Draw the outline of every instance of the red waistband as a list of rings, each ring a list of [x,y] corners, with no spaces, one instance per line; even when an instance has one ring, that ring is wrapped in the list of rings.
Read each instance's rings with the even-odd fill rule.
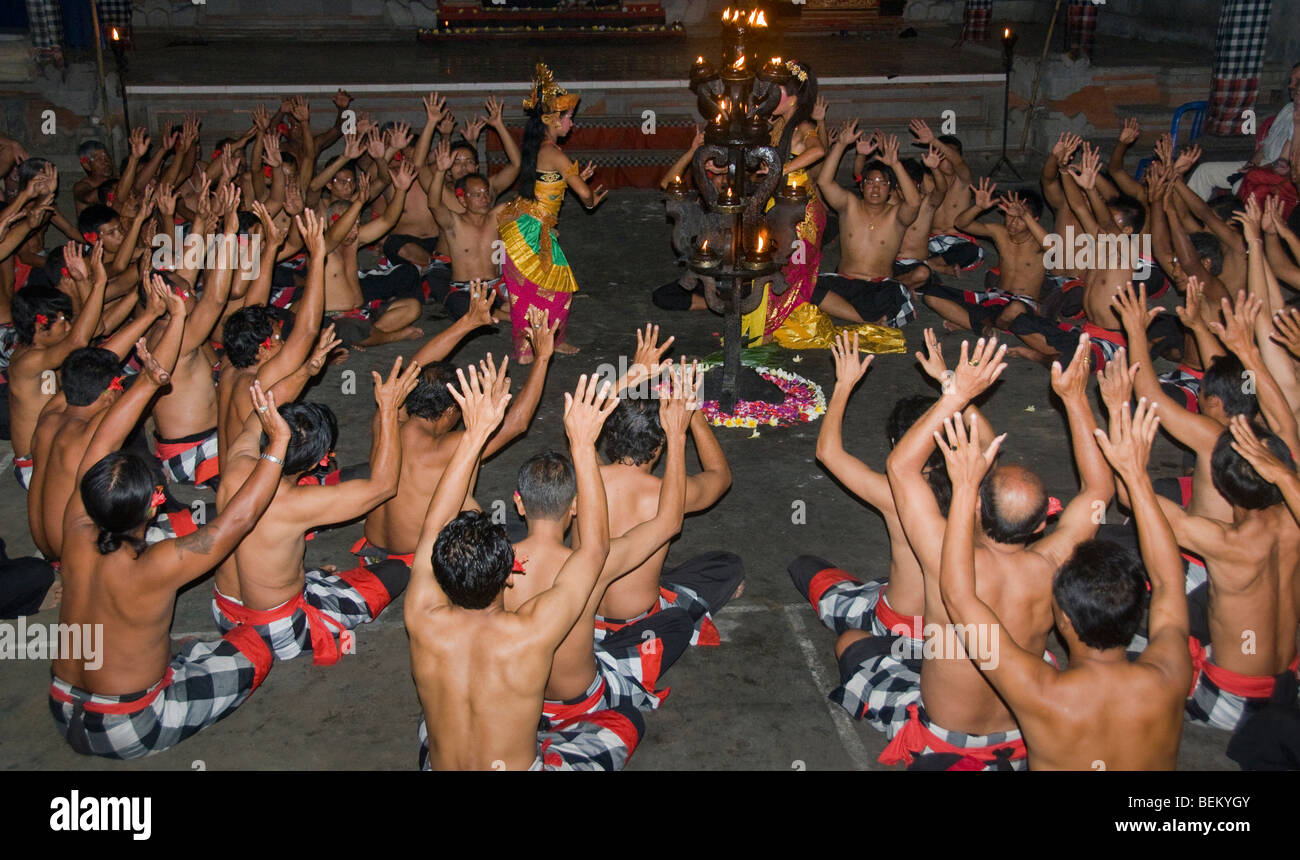
[[[894,610],[887,602],[886,594],[883,590],[879,597],[876,607],[876,616],[891,633],[916,639],[923,639],[924,620],[922,616],[906,616]]]
[[[1245,675],[1224,668],[1212,662],[1204,646],[1194,637],[1189,637],[1188,644],[1193,663],[1194,671],[1191,690],[1195,691],[1201,672],[1221,690],[1248,699],[1267,699],[1272,696],[1278,679],[1276,675],[1260,676]],[[1288,667],[1287,672],[1295,674],[1300,667],[1300,653]]]
[[[1121,347],[1126,347],[1126,340],[1123,333],[1107,329],[1084,320],[1081,327],[1084,333],[1086,333],[1094,340],[1103,340]]]
[[[365,549],[369,548],[389,559],[402,561],[409,567],[413,566],[415,552],[404,554],[395,553],[373,543],[363,536],[352,545],[350,552],[355,555],[363,556]]]
[[[542,714],[553,722],[562,722],[588,713],[599,703],[606,690],[606,683],[603,677],[597,675],[595,690],[584,698],[573,702],[563,702],[552,700],[544,700]]]
[[[214,588],[214,601],[225,616],[236,623],[253,626],[266,625],[289,617],[301,609],[307,617],[314,665],[331,665],[338,662],[341,655],[331,627],[340,632],[344,629],[343,625],[306,602],[304,593],[300,593],[276,609],[268,610],[254,610],[223,595]]]
[[[75,704],[79,702],[85,710],[95,713],[121,715],[134,714],[150,706],[160,693],[173,682],[173,668],[168,666],[163,678],[137,699],[108,703],[95,701],[98,695],[82,691],[56,677],[51,683],[50,696],[61,702]],[[84,695],[84,697],[74,696],[58,685],[60,682]]]
[[[999,760],[994,751],[1009,748],[1013,750],[1011,760],[1028,757],[1023,738],[982,747],[957,747],[940,738],[921,721],[917,703],[907,705],[908,718],[878,758],[882,764],[891,765],[901,763],[910,765],[913,760],[913,754],[929,748],[937,752],[955,754],[987,763]]]

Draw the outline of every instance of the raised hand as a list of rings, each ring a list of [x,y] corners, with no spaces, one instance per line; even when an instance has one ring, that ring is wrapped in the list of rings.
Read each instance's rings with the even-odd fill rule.
[[[310,118],[310,111],[308,102],[303,96],[294,96],[290,104],[290,113],[297,122],[305,126]]]
[[[672,359],[662,359],[675,340],[675,336],[670,336],[662,344],[658,343],[660,331],[659,326],[647,323],[644,330],[636,330],[637,345],[633,361],[632,372],[638,376],[653,377],[659,374],[663,368],[672,365]]]
[[[658,390],[660,424],[668,439],[684,439],[689,427],[692,415],[691,400],[695,385],[694,378],[698,367],[694,366],[680,368],[683,373],[669,374],[665,385]]]
[[[440,139],[435,149],[435,168],[439,171],[445,172],[452,167],[453,161],[450,149],[450,141],[444,137]]]
[[[1114,470],[1130,487],[1146,473],[1152,442],[1159,424],[1159,418],[1156,413],[1157,403],[1148,401],[1145,397],[1140,399],[1135,413],[1130,418],[1130,405],[1128,400],[1121,404],[1118,416],[1112,416],[1108,433],[1098,428],[1094,431],[1098,446]]]
[[[328,357],[342,342],[335,334],[335,328],[332,323],[321,330],[315,349],[308,360],[308,367],[313,377],[323,368]]]
[[[170,225],[174,223],[176,202],[178,193],[170,183],[161,183],[158,188],[155,200],[158,212],[166,224]]]
[[[311,257],[320,257],[324,255],[325,250],[323,222],[312,209],[304,209],[302,213],[295,217],[295,222]]]
[[[344,146],[343,157],[349,160],[353,160],[360,157],[365,151],[360,138],[356,133],[351,134],[343,134]]]
[[[934,432],[938,449],[942,452],[954,488],[978,486],[996,458],[1001,445],[1006,437],[1005,433],[992,440],[986,449],[981,446],[979,414],[974,412],[970,416],[970,430],[967,434],[965,418],[960,411],[944,419],[944,433]]]
[[[287,423],[278,411],[275,401],[273,392],[268,391],[264,392],[260,382],[255,380],[253,384],[249,389],[253,407],[263,431],[268,437],[268,447],[276,447],[281,443],[287,444],[291,435],[291,431]]]
[[[337,109],[341,111],[347,109],[353,100],[353,96],[346,90],[339,88],[331,101]]]
[[[1024,201],[1018,193],[1011,192],[1005,193],[998,199],[998,207],[1003,213],[1009,217],[1018,217],[1025,218],[1030,214]]]
[[[593,161],[588,161],[588,163],[581,169],[580,174],[581,179],[585,182],[590,180],[595,175],[596,167]]]
[[[1140,126],[1139,122],[1136,118],[1130,117],[1124,121],[1119,137],[1119,142],[1126,145],[1130,145],[1138,139],[1140,135]]]
[[[1072,165],[1066,170],[1069,174],[1081,188],[1086,190],[1094,188],[1100,169],[1100,153],[1085,142],[1083,146],[1083,152],[1078,165]]]
[[[912,119],[909,123],[909,129],[916,138],[919,144],[926,145],[935,142],[936,138],[932,131],[926,122],[920,119]]]
[[[942,355],[942,347],[933,328],[926,328],[923,334],[925,349],[914,354],[926,375],[946,386],[954,375],[948,369]]]
[[[863,134],[859,129],[859,120],[854,120],[846,120],[840,125],[836,139],[836,143],[845,147],[856,144]]]
[[[90,277],[84,258],[80,242],[69,242],[64,247],[64,267],[71,278],[75,281],[87,281]]]
[[[391,173],[392,181],[395,188],[402,191],[408,190],[414,181],[418,170],[412,161],[407,160],[402,162],[398,168]],[[366,178],[364,193],[361,199],[366,200],[369,195],[369,184],[367,175],[362,173],[359,179],[359,189],[361,185],[360,178]]]
[[[510,380],[506,374],[510,357],[505,357],[500,367],[498,368],[490,351],[484,359],[479,362],[482,382],[490,388],[489,394],[493,399],[497,399],[503,394],[508,392],[510,388]]]
[[[265,107],[259,104],[252,109],[251,114],[251,119],[254,127],[260,132],[264,134],[268,131],[269,127],[270,117],[268,112]]]
[[[426,118],[427,122],[432,123],[436,126],[441,122],[445,112],[445,98],[440,98],[436,92],[427,96],[423,97],[422,102],[426,112]]]
[[[132,129],[129,140],[131,155],[138,159],[142,158],[147,154],[150,144],[151,139],[143,127]]]
[[[457,368],[459,388],[451,384],[447,386],[450,393],[460,407],[467,435],[478,440],[485,440],[500,424],[504,416],[506,405],[512,396],[508,391],[496,398],[491,395],[492,380],[480,380],[477,367],[472,364],[468,370],[468,379],[465,369]]]
[[[420,363],[413,361],[403,370],[403,358],[400,356],[395,359],[388,378],[382,380],[379,373],[372,371],[372,377],[374,384],[374,395],[377,406],[381,412],[395,413],[418,382]]]
[[[412,137],[410,124],[405,122],[398,122],[387,131],[389,146],[395,150],[403,150],[411,143]]]
[[[997,184],[992,182],[987,176],[980,179],[978,186],[973,184],[969,186],[974,195],[975,202],[982,210],[991,209],[994,205],[994,199],[993,192],[997,189]]]
[[[1059,166],[1067,165],[1082,142],[1082,138],[1078,135],[1070,132],[1062,132],[1053,148],[1052,153],[1056,158]]]
[[[944,159],[943,152],[933,143],[929,145],[928,151],[922,157],[922,161],[924,165],[932,170],[938,169],[941,165]]]
[[[1127,282],[1117,288],[1110,304],[1131,339],[1139,332],[1145,332],[1150,320],[1160,312],[1159,308],[1147,309],[1145,285],[1141,285],[1135,294],[1132,282]]]
[[[297,171],[289,169],[288,165],[282,165],[285,177],[285,194],[284,211],[292,217],[296,217],[304,212],[305,205],[297,178]]]
[[[1200,160],[1202,153],[1200,146],[1194,144],[1184,148],[1173,165],[1173,169],[1177,175],[1184,175]]]
[[[1275,329],[1270,335],[1270,339],[1286,348],[1294,356],[1300,359],[1300,310],[1293,308],[1284,308],[1274,313],[1272,321]]]
[[[1256,198],[1248,197],[1244,205],[1245,209],[1234,212],[1232,220],[1240,224],[1247,239],[1257,241],[1262,240],[1262,227],[1263,213]]]
[[[862,379],[875,357],[869,353],[864,359],[859,352],[859,335],[855,332],[842,331],[837,335],[832,346],[832,351],[836,372],[836,388],[843,386],[849,391]]]
[[[564,423],[571,449],[575,452],[589,447],[593,448],[607,417],[617,407],[619,400],[614,394],[612,385],[608,381],[602,382],[598,375],[588,376],[584,374],[580,378],[575,391],[565,393]]]
[[[1265,200],[1263,215],[1261,226],[1264,233],[1271,234],[1277,234],[1279,227],[1286,227],[1286,219],[1283,215],[1283,205],[1279,195],[1271,194]]]
[[[471,120],[467,120],[462,128],[462,135],[467,142],[472,143],[476,142],[487,123],[486,118],[480,115]]]
[[[1126,349],[1121,346],[1102,369],[1096,373],[1101,399],[1111,416],[1118,416],[1121,406],[1131,402],[1135,377],[1142,363],[1138,362],[1129,367]]]
[[[1254,295],[1248,295],[1244,289],[1238,292],[1235,306],[1225,297],[1221,301],[1224,322],[1212,321],[1208,326],[1211,332],[1217,336],[1231,352],[1239,356],[1257,348],[1254,331],[1254,325],[1262,306],[1262,299]]]
[[[1086,333],[1080,335],[1075,353],[1066,369],[1062,370],[1059,360],[1052,363],[1051,372],[1051,384],[1053,389],[1064,402],[1072,398],[1085,399],[1087,385],[1090,373],[1091,357],[1090,337]]]
[[[1175,308],[1175,312],[1182,324],[1189,328],[1197,328],[1206,326],[1203,287],[1198,277],[1191,275],[1188,279],[1183,305]]]
[[[1295,471],[1270,450],[1256,435],[1250,421],[1243,415],[1235,415],[1230,418],[1229,428],[1233,439],[1232,448],[1252,466],[1262,479],[1275,484],[1290,475],[1294,475]]]
[[[1171,165],[1173,161],[1173,148],[1174,146],[1172,138],[1168,133],[1164,133],[1158,138],[1153,150],[1158,160],[1167,166]]]
[[[470,299],[469,308],[463,318],[475,327],[492,325],[494,321],[491,312],[492,292],[480,279],[471,282],[469,291]]]
[[[811,119],[818,124],[822,123],[826,118],[828,107],[828,102],[824,97],[819,95],[815,100],[813,109],[811,113]]]
[[[353,199],[358,199],[364,202],[369,200],[371,196],[371,189],[372,183],[369,174],[363,171],[359,171],[356,177],[357,185],[357,197]],[[397,183],[397,177],[395,173],[392,176],[395,186]]]
[[[159,387],[167,386],[170,382],[170,375],[148,350],[145,338],[141,337],[135,344],[135,352],[138,360],[142,367],[141,374],[152,381]]]
[[[263,163],[267,166],[274,168],[282,163],[280,139],[278,134],[266,133],[263,138]]]
[[[364,134],[365,151],[369,156],[377,161],[387,161],[387,149],[378,129],[373,127]]]
[[[899,143],[897,136],[893,135],[882,135],[877,138],[880,143],[880,152],[879,157],[882,162],[891,167],[898,167],[900,163],[898,155]]]
[[[528,324],[525,335],[537,359],[542,360],[548,359],[554,354],[555,337],[560,323],[560,319],[550,322],[548,312],[543,309],[535,307],[530,307],[525,314]]]
[[[978,338],[972,350],[969,341],[962,341],[958,362],[953,371],[951,382],[951,391],[969,402],[989,388],[1007,366],[1003,359],[1007,348],[1006,344],[999,344],[996,338]]]
[[[503,116],[504,102],[494,96],[489,95],[485,101],[484,106],[487,116],[487,124],[495,127],[500,127],[503,123]]]

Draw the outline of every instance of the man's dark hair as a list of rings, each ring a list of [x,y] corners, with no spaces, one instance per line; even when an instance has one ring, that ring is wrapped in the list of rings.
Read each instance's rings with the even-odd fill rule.
[[[88,233],[98,233],[103,225],[120,217],[118,212],[107,205],[99,204],[93,204],[82,211],[77,220],[77,229],[84,235]]]
[[[1202,259],[1208,259],[1210,263],[1209,269],[1210,273],[1217,276],[1222,272],[1224,259],[1222,242],[1213,234],[1202,230],[1188,235],[1198,257]]]
[[[963,144],[957,136],[953,135],[942,135],[937,138],[938,141],[951,147],[956,150],[959,154],[964,154]]]
[[[1125,194],[1121,194],[1108,204],[1122,217],[1125,226],[1129,226],[1134,234],[1141,232],[1145,222],[1145,210],[1140,202],[1131,196]]]
[[[87,513],[99,529],[97,548],[100,554],[106,555],[116,550],[124,543],[130,544],[137,557],[145,548],[145,542],[131,534],[148,520],[152,508],[150,501],[157,482],[155,472],[140,454],[130,451],[118,451],[109,454],[92,466],[85,474],[80,483],[81,497]]]
[[[468,181],[475,180],[481,181],[490,191],[490,180],[482,174],[477,172],[469,173],[455,181],[453,188],[454,192],[468,193]]]
[[[520,467],[517,479],[517,490],[528,518],[561,521],[566,518],[576,494],[576,476],[570,459],[562,453],[551,450],[533,456]]]
[[[1052,589],[1057,604],[1070,621],[1081,642],[1092,648],[1104,650],[1128,646],[1142,620],[1147,593],[1145,571],[1140,559],[1128,548],[1108,541],[1088,540],[1078,545],[1071,556],[1054,575]]]
[[[478,153],[476,147],[463,139],[451,145],[449,149],[449,155],[454,160],[457,150],[463,150],[469,153],[473,156],[476,165],[478,162]]]
[[[892,449],[907,431],[913,425],[936,403],[938,398],[925,395],[911,395],[897,399],[887,419],[886,426],[887,441]],[[940,455],[940,462],[942,462],[942,453],[937,451]]]
[[[79,159],[88,159],[99,151],[108,151],[102,142],[93,139],[84,141],[78,148],[77,153]]]
[[[313,470],[326,458],[336,445],[338,434],[337,420],[332,410],[327,405],[310,402],[295,402],[278,407],[278,411],[289,427],[291,433],[282,469],[285,475],[299,475]],[[270,439],[264,431],[260,436],[259,447],[264,450]]]
[[[17,166],[17,189],[21,191],[25,190],[32,180],[50,163],[47,159],[35,156],[26,159]]]
[[[230,316],[223,325],[222,334],[222,341],[227,356],[235,368],[245,368],[253,366],[256,362],[258,352],[263,342],[274,335],[273,316],[266,306],[257,305],[241,308]]]
[[[1261,510],[1284,503],[1282,493],[1276,485],[1263,479],[1249,462],[1232,448],[1233,439],[1230,431],[1225,430],[1218,439],[1213,450],[1211,461],[1211,477],[1215,488],[1232,506],[1250,510]],[[1252,421],[1254,433],[1265,446],[1281,461],[1294,471],[1295,463],[1286,445],[1276,434]]]
[[[1201,397],[1217,397],[1221,402],[1226,415],[1243,415],[1252,420],[1260,412],[1257,395],[1245,391],[1246,371],[1240,359],[1235,355],[1228,353],[1215,357],[1203,374],[1201,382]]]
[[[869,174],[873,172],[879,172],[888,179],[890,190],[895,189],[898,185],[897,177],[892,168],[879,159],[873,159],[864,165],[861,175],[863,184],[865,184]]]
[[[1024,189],[1017,192],[1023,202],[1036,221],[1041,219],[1044,206],[1043,198],[1039,192],[1033,189]]]
[[[30,285],[16,292],[11,301],[11,312],[18,342],[27,345],[33,344],[37,324],[36,317],[41,314],[47,319],[42,329],[47,331],[61,312],[66,319],[71,320],[73,315],[71,299],[65,294],[54,287]]]
[[[472,610],[485,609],[499,595],[512,571],[514,562],[514,549],[503,526],[493,523],[489,514],[479,511],[465,511],[449,522],[440,532],[434,546],[432,559],[435,577],[439,586],[453,605]]]
[[[908,157],[899,160],[902,166],[915,185],[920,189],[926,174],[928,170],[919,159]]]
[[[997,466],[984,477],[979,489],[981,525],[988,537],[1001,544],[1024,544],[1034,538],[1040,526],[1046,522],[1048,498],[1041,486],[1023,488],[1020,509],[1000,503],[1000,498],[1006,494],[1009,479],[1007,470]]]
[[[121,360],[111,350],[95,347],[84,347],[73,351],[65,360],[60,371],[62,388],[69,406],[86,406],[92,403],[109,388],[114,378],[121,374]]]
[[[450,409],[460,408],[447,388],[447,384],[457,384],[456,366],[449,362],[433,362],[422,368],[415,387],[408,395],[404,403],[404,407],[409,415],[430,420],[436,420],[441,417]]]
[[[663,446],[666,436],[659,422],[657,401],[649,398],[628,399],[624,398],[610,415],[606,422],[601,434],[602,449],[609,460],[614,463],[629,461],[634,465],[640,465],[652,461]]]

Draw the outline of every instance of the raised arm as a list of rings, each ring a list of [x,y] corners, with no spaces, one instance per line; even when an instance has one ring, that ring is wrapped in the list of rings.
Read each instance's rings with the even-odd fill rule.
[[[817,178],[817,185],[826,204],[841,212],[851,201],[852,195],[837,183],[836,176],[839,164],[847,147],[855,144],[862,136],[856,120],[844,122],[826,158],[826,165]]]
[[[692,412],[690,428],[693,441],[703,470],[687,478],[686,509],[688,513],[704,510],[716,503],[731,486],[732,475],[725,455],[702,411],[697,409]]]
[[[382,216],[374,219],[358,228],[357,245],[364,245],[377,241],[393,229],[402,215],[407,193],[416,176],[416,166],[410,161],[404,161],[392,176],[394,191],[393,199],[387,205]]]
[[[836,371],[836,386],[828,403],[817,440],[816,457],[849,491],[879,510],[893,510],[893,500],[887,476],[876,471],[843,449],[842,428],[844,413],[853,390],[864,376],[873,359],[871,355],[862,358],[859,353],[859,336],[845,331],[837,336],[832,348]],[[933,336],[932,330],[927,330],[927,343]]]
[[[321,222],[312,210],[306,210],[295,221],[310,252],[306,284],[303,296],[295,308],[295,323],[290,334],[279,351],[259,368],[257,378],[267,387],[297,369],[307,358],[316,343],[324,311],[325,297],[325,243]]]
[[[1236,415],[1231,418],[1229,428],[1233,438],[1232,448],[1248,462],[1263,479],[1277,486],[1294,518],[1300,523],[1300,478],[1295,469],[1282,462],[1269,448],[1259,441],[1248,419],[1244,416]]]
[[[522,166],[522,154],[503,119],[504,102],[490,95],[485,102],[485,108],[487,112],[487,125],[495,130],[500,140],[508,162],[506,167],[489,177],[490,188],[494,195],[500,195],[513,186],[516,181]],[[488,167],[485,161],[481,172],[488,175]]]
[[[994,207],[993,191],[998,187],[986,177],[981,179],[978,186],[973,185],[969,186],[974,194],[974,203],[955,218],[954,226],[973,235],[999,240],[1007,238],[1004,225],[976,221],[980,214]]]
[[[904,226],[911,225],[915,221],[920,209],[921,196],[911,176],[903,167],[898,157],[899,141],[896,135],[887,135],[880,138],[880,160],[894,171],[902,199],[896,211],[898,222]]]
[[[553,648],[563,640],[586,605],[605,563],[609,549],[609,529],[606,496],[595,447],[595,443],[606,418],[618,404],[618,399],[612,396],[612,385],[597,378],[582,375],[574,393],[565,395],[565,427],[577,482],[577,527],[582,537],[580,546],[572,552],[556,576],[553,585],[522,605],[517,612],[532,621],[544,643]]]
[[[1082,141],[1080,136],[1063,131],[1046,159],[1040,175],[1040,182],[1045,200],[1055,211],[1059,212],[1069,205],[1062,187],[1062,180],[1060,174],[1060,167],[1069,164],[1074,152]]]
[[[695,153],[704,142],[704,135],[701,127],[696,125],[692,142],[690,146],[667,170],[663,175],[659,183],[659,189],[666,190],[673,178],[679,178],[688,173],[692,164]]]
[[[933,145],[941,150],[946,161],[953,167],[955,174],[960,181],[969,184],[973,179],[971,172],[961,153],[954,147],[940,140],[934,134],[926,122],[919,119],[912,119],[909,124],[910,131],[916,136],[918,144],[925,145]]]
[[[513,402],[502,423],[500,431],[487,442],[483,457],[489,457],[526,432],[539,404],[553,352],[554,339],[559,323],[549,321],[547,311],[537,308],[530,308],[527,314],[528,328],[526,334],[534,352],[534,361],[530,367],[528,379],[518,397]],[[503,358],[503,367],[509,361]]]

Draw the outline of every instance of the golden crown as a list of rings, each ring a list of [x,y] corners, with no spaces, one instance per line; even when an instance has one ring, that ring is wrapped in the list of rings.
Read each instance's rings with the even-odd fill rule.
[[[806,82],[808,76],[806,71],[796,61],[790,60],[785,62],[785,67],[790,74],[798,79],[802,82]]]
[[[557,84],[552,72],[543,62],[536,65],[530,98],[523,99],[523,107],[529,111],[538,111],[544,116],[562,113],[574,109],[579,101],[579,95],[569,93]]]

